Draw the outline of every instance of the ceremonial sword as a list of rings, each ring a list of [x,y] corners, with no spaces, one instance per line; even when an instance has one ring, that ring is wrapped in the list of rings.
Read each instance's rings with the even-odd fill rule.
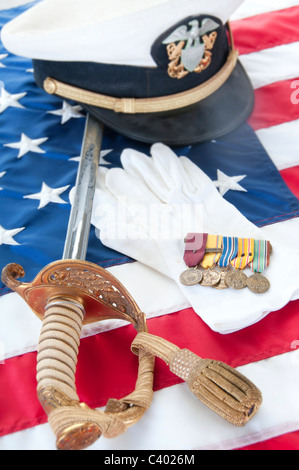
[[[85,261],[88,246],[92,209],[100,158],[103,135],[103,126],[87,113],[80,160],[62,259],[46,266],[36,277],[32,283],[22,283],[17,279],[25,275],[23,267],[14,263],[5,267],[2,272],[2,282],[21,296],[43,322],[38,346],[37,365],[37,392],[39,400],[47,415],[50,424],[57,438],[56,444],[58,449],[67,450],[77,450],[86,448],[96,441],[102,434],[106,437],[114,437],[125,432],[127,428],[139,420],[151,403],[153,392],[154,355],[147,353],[139,353],[139,364],[136,387],[133,393],[121,400],[109,399],[104,412],[90,409],[86,404],[80,402],[76,391],[75,378],[81,331],[83,325],[107,319],[118,319],[125,320],[133,324],[137,332],[148,332],[144,314],[122,284],[106,270],[92,263]]]
[[[162,338],[149,335],[145,315],[121,283],[107,271],[92,263],[85,261],[90,230],[91,215],[103,135],[103,127],[88,114],[86,124],[74,195],[62,259],[45,267],[31,283],[22,283],[17,279],[24,276],[24,270],[19,264],[10,264],[2,270],[2,282],[20,295],[43,322],[38,345],[37,366],[37,392],[39,400],[48,416],[48,420],[57,438],[57,449],[76,450],[87,448],[102,435],[108,438],[119,436],[139,420],[151,405],[153,393],[154,359],[157,355],[169,365],[170,370],[186,382],[193,393],[207,406],[228,421],[237,426],[244,426],[257,412],[262,402],[261,393],[254,384],[236,370],[218,361],[203,359],[186,349],[181,349]],[[75,377],[82,325],[111,318],[125,320],[133,324],[138,333],[131,346],[132,351],[140,358],[135,390],[122,400],[110,399],[104,412],[90,409],[86,404],[80,402],[75,385]]]
[[[88,246],[92,208],[101,151],[103,135],[103,128],[101,124],[94,120],[94,118],[88,113],[86,120],[85,130],[81,152],[81,155],[75,188],[74,200],[71,209],[66,237],[62,259],[72,259],[85,260]]]

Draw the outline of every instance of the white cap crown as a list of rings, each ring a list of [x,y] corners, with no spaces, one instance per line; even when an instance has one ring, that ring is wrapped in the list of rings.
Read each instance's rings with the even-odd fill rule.
[[[66,0],[44,0],[6,25],[2,30],[2,40],[5,47],[14,54],[35,59],[65,61],[87,61],[101,63],[142,66],[156,66],[151,56],[150,52],[152,44],[161,33],[188,16],[204,14],[215,16],[225,23],[245,0],[184,0],[136,0]]]

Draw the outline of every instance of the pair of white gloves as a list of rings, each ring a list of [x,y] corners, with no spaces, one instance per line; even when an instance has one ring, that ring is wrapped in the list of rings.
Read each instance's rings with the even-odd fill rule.
[[[107,169],[100,167],[93,207],[92,224],[97,228],[96,232],[103,244],[152,268],[173,280],[195,311],[212,330],[224,334],[239,330],[258,321],[270,312],[281,308],[291,300],[299,296],[299,280],[297,272],[299,252],[293,253],[288,247],[271,240],[273,251],[270,264],[265,273],[271,284],[270,290],[264,294],[254,294],[246,288],[240,291],[231,289],[219,290],[199,285],[188,287],[181,284],[179,277],[187,268],[183,259],[185,247],[184,238],[188,233],[207,233],[217,235],[247,238],[266,239],[263,231],[251,223],[232,205],[224,200],[209,177],[186,157],[179,157],[168,147],[160,143],[152,145],[150,157],[131,149],[124,150],[121,156],[122,169]]]

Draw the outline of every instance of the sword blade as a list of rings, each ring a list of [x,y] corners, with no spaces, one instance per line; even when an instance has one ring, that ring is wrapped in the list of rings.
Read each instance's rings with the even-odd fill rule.
[[[81,157],[78,170],[75,188],[74,199],[70,214],[63,255],[63,260],[72,259],[85,260],[88,245],[92,208],[100,157],[103,134],[103,128],[93,117],[88,114],[87,116],[82,146],[81,153]]]

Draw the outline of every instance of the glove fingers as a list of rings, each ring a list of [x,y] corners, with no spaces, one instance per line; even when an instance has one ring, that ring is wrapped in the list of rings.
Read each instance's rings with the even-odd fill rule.
[[[153,145],[151,149],[151,153],[156,170],[164,182],[169,192],[171,193],[175,191],[184,190],[185,194],[190,188],[188,178],[180,161],[179,157],[167,146],[163,144],[158,143]]]
[[[242,213],[234,206],[222,197],[210,178],[198,167],[186,157],[180,157],[182,165],[188,175],[193,186],[197,188],[196,193],[196,197],[202,201],[203,205],[203,218],[205,225],[203,230],[212,233],[219,233],[223,235],[244,237],[253,236],[263,238],[258,228],[244,217]]]
[[[146,205],[160,202],[153,193],[139,178],[128,175],[125,171],[121,169],[116,168],[110,170],[107,175],[106,180],[106,185],[108,190],[118,199],[126,199],[128,203],[141,204],[141,203]]]
[[[185,170],[180,158],[167,146],[163,144],[158,143],[151,147],[151,157],[132,149],[128,149],[124,150],[121,157],[121,161],[124,169],[127,174],[140,181],[162,202],[168,203],[191,199],[194,193],[198,193],[198,181],[193,181],[189,175],[194,176],[190,167],[190,175]],[[198,168],[190,161],[193,171]]]
[[[182,156],[180,159],[181,164],[185,171],[190,181],[194,190],[198,192],[202,190],[204,191],[208,187],[212,188],[213,192],[217,192],[216,188],[213,184],[211,180],[197,165],[192,162],[189,158]]]
[[[143,182],[146,187],[158,198],[162,201],[167,200],[168,189],[160,175],[157,171],[155,167],[153,159],[142,153],[136,151],[132,149],[125,149],[122,153],[121,158],[121,162],[123,167],[126,172],[134,178],[138,179]]]

